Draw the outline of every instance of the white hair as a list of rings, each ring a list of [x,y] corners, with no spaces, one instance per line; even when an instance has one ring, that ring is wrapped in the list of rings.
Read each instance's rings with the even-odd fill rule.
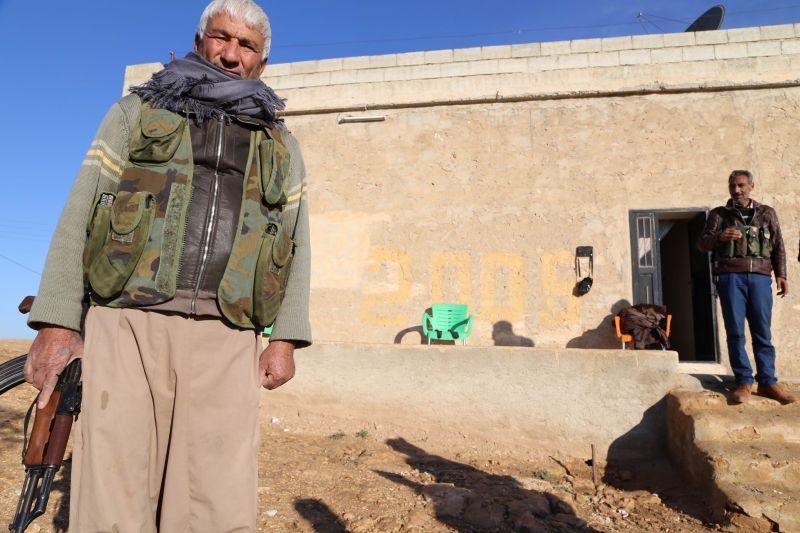
[[[270,50],[271,34],[271,30],[269,18],[260,6],[251,0],[215,0],[206,6],[202,14],[196,30],[196,37],[200,40],[204,36],[208,21],[217,14],[224,13],[233,19],[242,21],[249,27],[260,31],[264,39],[263,59],[267,59]]]

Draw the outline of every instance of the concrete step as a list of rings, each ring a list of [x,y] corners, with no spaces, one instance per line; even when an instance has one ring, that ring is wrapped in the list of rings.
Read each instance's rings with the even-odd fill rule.
[[[738,510],[756,519],[766,518],[774,523],[780,531],[800,531],[800,404],[784,406],[773,400],[755,396],[745,405],[729,405],[725,392],[710,390],[699,391],[677,390],[667,396],[667,413],[670,456],[674,464],[690,482],[707,492],[712,513],[717,520],[724,520],[731,509]],[[789,389],[798,394],[797,386]]]
[[[795,533],[800,531],[800,490],[783,485],[742,483],[734,481],[725,481],[718,484],[719,491],[726,497],[730,505],[748,516],[757,517],[764,517],[778,526],[781,532]]]
[[[731,442],[703,442],[697,441],[697,445],[708,457],[714,469],[714,476],[717,481],[735,481],[742,484],[773,484],[786,487],[800,487],[800,443],[764,442],[751,443]]]
[[[770,408],[750,408],[750,406],[727,406],[717,409],[697,410],[692,413],[694,424],[694,436],[696,440],[705,441],[747,442],[768,441],[775,441],[800,443],[800,408],[795,408],[794,404],[789,406],[781,406],[777,405]]]
[[[796,412],[800,413],[800,402],[784,406],[772,399],[753,394],[750,401],[744,404],[734,405],[729,404],[731,393],[721,384],[703,391],[691,390],[674,390],[670,394],[678,398],[681,405],[686,411],[731,410],[749,413],[757,411],[774,411],[778,408],[782,413]],[[800,399],[800,384],[785,384],[782,385]]]

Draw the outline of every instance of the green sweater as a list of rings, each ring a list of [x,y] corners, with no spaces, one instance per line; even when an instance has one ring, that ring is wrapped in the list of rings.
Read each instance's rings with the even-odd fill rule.
[[[28,323],[34,330],[49,324],[79,330],[84,289],[82,256],[85,243],[87,222],[98,191],[115,190],[127,159],[131,125],[138,123],[141,105],[139,96],[131,95],[123,98],[112,106],[105,116],[85,157],[61,215],[50,245],[38,293],[29,317]],[[290,140],[291,168],[288,189],[289,201],[283,211],[283,223],[296,242],[296,251],[286,289],[285,297],[272,330],[271,339],[298,341],[301,346],[312,343],[308,312],[310,286],[310,252],[306,173],[299,145],[293,136],[288,136]],[[302,202],[300,197],[302,183]]]

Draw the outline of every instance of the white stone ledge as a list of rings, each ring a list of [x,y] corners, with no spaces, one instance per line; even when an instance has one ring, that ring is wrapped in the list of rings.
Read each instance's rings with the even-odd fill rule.
[[[619,52],[620,56],[619,57],[621,65],[631,65],[648,64],[652,62],[651,53],[651,49],[638,49],[636,50],[623,50]]]
[[[456,62],[473,61],[482,59],[482,52],[481,47],[471,47],[473,48],[458,49],[454,49],[453,52],[454,56],[452,61]]]
[[[511,45],[506,45],[504,46],[492,46],[482,47],[481,51],[482,53],[482,59],[507,59],[512,57],[511,52]]]
[[[777,40],[773,41],[747,42],[747,51],[748,57],[757,57],[766,56],[781,55],[781,42]]]
[[[773,40],[788,39],[796,37],[795,26],[794,24],[783,24],[785,25],[765,26],[760,27],[760,37],[764,40]]]
[[[591,39],[575,40],[571,41],[571,53],[586,53],[601,52],[601,38],[595,38]]]
[[[637,35],[632,37],[632,49],[644,49],[663,48],[665,45],[664,34],[657,34],[655,35]]]
[[[535,57],[541,55],[541,43],[530,43],[528,44],[520,44],[512,45],[512,57]]]
[[[343,58],[334,58],[332,59],[318,60],[317,63],[318,70],[322,72],[331,71],[342,70],[343,66]]]
[[[541,55],[545,56],[550,55],[565,55],[571,53],[571,41],[556,41],[554,42],[545,42],[541,43]]]
[[[408,53],[326,59],[267,65],[263,78],[276,89],[287,89],[437,78],[455,78],[498,74],[531,73],[558,70],[570,71],[583,69],[722,61],[777,56],[795,56],[800,54],[800,23],[691,33],[657,34],[492,46],[412,52]],[[144,81],[161,66],[157,63],[128,66],[126,72],[126,80]]]
[[[285,89],[361,83],[374,83],[437,78],[452,78],[517,73],[531,73],[558,70],[576,70],[625,66],[643,66],[687,62],[724,61],[737,59],[800,54],[800,39],[762,41],[645,49],[633,48],[610,52],[576,53],[530,57],[515,57],[434,63],[427,63],[379,68],[340,70],[302,74],[292,74],[273,78],[267,77],[267,81],[276,89]],[[392,65],[394,56],[388,56],[379,63]],[[506,55],[505,52],[497,51],[489,55]],[[428,58],[434,61],[441,60],[444,56]],[[299,68],[295,70],[304,72],[307,68]],[[415,61],[422,58],[408,58]],[[510,46],[507,51],[511,54]]]
[[[720,60],[742,58],[748,56],[747,44],[742,42],[737,43],[721,44],[715,46],[715,57]]]
[[[477,70],[469,65],[477,62],[458,62],[419,66],[385,68],[383,81],[359,81],[357,71],[338,71],[330,73],[333,83],[339,82],[335,76],[348,76],[347,82],[328,86],[309,86],[297,78],[289,78],[278,93],[287,99],[289,115],[325,112],[340,109],[386,109],[386,107],[454,105],[458,102],[490,102],[502,97],[506,99],[596,98],[617,97],[683,92],[701,92],[705,93],[782,88],[799,91],[800,53],[788,55],[749,57],[728,60],[667,62],[633,65],[611,65],[601,68],[558,69],[558,56],[485,60]],[[620,51],[588,54],[590,64],[600,58],[609,63],[624,54]],[[490,71],[496,62],[497,73],[481,74]]]
[[[617,37],[605,38],[601,39],[601,47],[602,51],[617,51],[622,50],[631,49],[633,45],[631,36],[624,36],[622,37]]]
[[[590,54],[589,59],[590,67],[603,67],[620,66],[620,52],[600,52],[602,53]]]
[[[702,45],[700,46],[682,47],[683,61],[706,61],[715,59],[714,46],[712,45]]]
[[[436,50],[434,51],[428,51],[424,52],[424,60],[426,64],[444,63],[448,63],[453,62],[453,50]]]
[[[728,43],[746,42],[757,41],[761,39],[761,31],[759,27],[749,27],[745,28],[738,28],[727,30],[728,38]]]

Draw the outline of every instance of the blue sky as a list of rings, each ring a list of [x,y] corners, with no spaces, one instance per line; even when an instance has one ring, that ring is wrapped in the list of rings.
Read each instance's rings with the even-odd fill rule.
[[[170,49],[180,56],[190,49],[196,22],[206,2],[182,0],[138,0],[134,2],[0,0],[0,25],[6,48],[0,59],[4,119],[0,132],[0,183],[0,339],[33,337],[15,307],[24,295],[36,293],[51,233],[76,173],[103,113],[120,96],[125,65],[168,60]],[[690,21],[717,2],[686,0],[562,0],[558,2],[547,0],[426,0],[383,1],[377,0],[300,0],[288,1],[261,0],[273,23],[272,63],[361,55],[649,33],[683,31]],[[800,0],[729,0],[725,28],[800,22]],[[641,22],[636,19],[639,12],[646,14]]]

